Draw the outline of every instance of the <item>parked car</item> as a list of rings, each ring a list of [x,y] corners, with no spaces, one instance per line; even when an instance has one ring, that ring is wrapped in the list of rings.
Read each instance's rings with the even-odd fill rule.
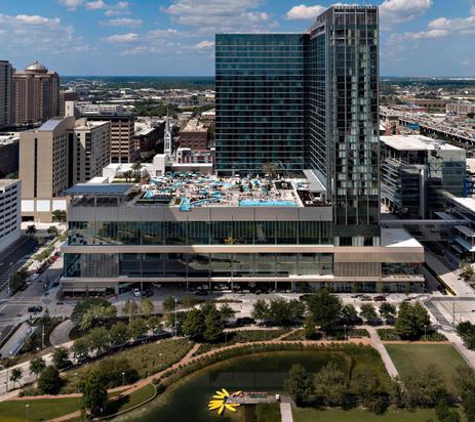
[[[208,290],[197,290],[195,293],[196,296],[204,296],[209,295],[209,294]]]
[[[371,297],[366,295],[361,295],[359,299],[362,301],[372,301],[372,298]]]
[[[38,306],[34,306],[28,307],[28,312],[33,313],[38,313],[42,311],[43,310],[42,306],[36,305]]]
[[[256,321],[252,318],[248,317],[244,317],[240,318],[237,318],[236,321],[236,325],[238,326],[242,326],[255,324]]]
[[[134,289],[133,290],[133,295],[136,297],[141,297],[142,295],[141,291],[139,290],[141,289],[136,288]]]
[[[375,297],[372,299],[376,302],[381,302],[386,301],[386,297],[382,295],[380,295]]]

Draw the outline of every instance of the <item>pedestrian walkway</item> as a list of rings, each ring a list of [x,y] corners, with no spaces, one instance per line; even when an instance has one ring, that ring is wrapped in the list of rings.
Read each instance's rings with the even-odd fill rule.
[[[382,359],[386,369],[388,373],[393,379],[400,378],[399,374],[391,358],[388,353],[377,332],[375,328],[368,326],[366,328],[370,335],[371,343],[374,348],[378,351]]]
[[[11,356],[15,356],[20,346],[23,342],[25,338],[29,335],[31,328],[29,324],[25,322],[20,325],[15,332],[0,350],[0,356],[4,356],[6,357]]]
[[[281,402],[280,405],[281,421],[284,422],[293,422],[293,417],[292,413],[291,404],[287,402]]]
[[[69,340],[69,335],[71,331],[74,326],[74,324],[69,318],[59,324],[50,334],[50,342],[52,346],[56,347],[68,342]]]

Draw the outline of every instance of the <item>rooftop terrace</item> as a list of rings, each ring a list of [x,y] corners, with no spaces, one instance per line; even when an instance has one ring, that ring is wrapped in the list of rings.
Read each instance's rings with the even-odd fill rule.
[[[282,179],[273,179],[262,177],[241,177],[237,175],[233,177],[223,178],[212,175],[206,175],[195,173],[175,173],[152,177],[147,184],[136,185],[133,191],[129,189],[131,185],[117,185],[117,190],[121,186],[125,189],[120,191],[126,201],[137,206],[163,206],[176,207],[183,211],[190,211],[194,208],[201,207],[314,207],[328,206],[329,204],[323,200],[323,192],[314,192],[311,184],[302,174],[302,178]],[[93,205],[93,201],[87,201],[87,196],[107,197],[111,191],[118,192],[107,187],[115,184],[108,184],[88,189],[86,185],[70,189],[69,193],[74,196],[84,196],[80,201],[80,205]]]

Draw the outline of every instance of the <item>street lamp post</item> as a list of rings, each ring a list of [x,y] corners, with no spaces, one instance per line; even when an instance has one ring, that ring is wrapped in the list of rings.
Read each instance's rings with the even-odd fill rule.
[[[122,386],[125,386],[125,372],[122,372]]]
[[[177,336],[177,310],[178,298],[176,297],[174,298],[175,302],[175,323],[174,332],[174,336]]]
[[[28,404],[25,405],[26,417],[26,421],[29,422],[29,409],[30,405]]]
[[[347,326],[348,325],[344,324],[344,338],[346,342],[347,339]]]
[[[427,340],[427,324],[424,325],[425,333],[425,337],[424,338],[426,342]]]

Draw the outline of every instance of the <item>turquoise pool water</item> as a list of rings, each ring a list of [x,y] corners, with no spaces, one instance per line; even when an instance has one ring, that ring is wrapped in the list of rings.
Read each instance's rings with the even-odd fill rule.
[[[272,201],[256,200],[242,200],[239,202],[239,206],[246,207],[294,207],[298,205],[295,201],[280,201],[276,200]]]

